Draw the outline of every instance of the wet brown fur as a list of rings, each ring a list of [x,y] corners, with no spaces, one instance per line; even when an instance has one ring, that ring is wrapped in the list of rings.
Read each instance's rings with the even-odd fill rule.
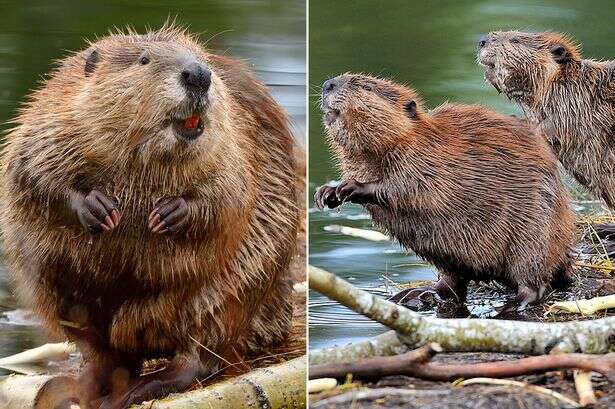
[[[485,37],[486,44],[478,50],[478,61],[486,67],[486,78],[498,89],[520,105],[529,119],[546,135],[566,170],[594,195],[603,199],[609,207],[615,208],[615,145],[612,141],[615,137],[615,61],[597,61],[589,59],[582,59],[579,47],[566,35],[555,33],[528,33],[511,31],[491,33]]]
[[[574,223],[567,193],[559,178],[555,159],[547,144],[520,120],[498,114],[481,106],[446,103],[428,112],[415,91],[390,81],[357,74],[345,74],[335,79],[340,81],[337,91],[322,96],[324,111],[339,110],[338,119],[326,126],[329,142],[340,162],[343,180],[354,179],[361,183],[374,182],[377,203],[365,204],[375,223],[397,239],[400,243],[436,266],[440,273],[440,287],[444,285],[463,301],[468,280],[498,280],[518,289],[520,296],[530,302],[536,301],[550,284],[563,283],[570,267],[569,249],[573,241]],[[416,104],[416,113],[407,110],[413,100]]]
[[[4,146],[1,219],[7,258],[23,299],[29,302],[51,332],[78,341],[87,362],[117,359],[132,372],[138,372],[143,360],[155,357],[180,357],[199,361],[200,374],[210,374],[221,361],[214,355],[229,356],[255,351],[282,341],[290,331],[292,312],[290,261],[295,249],[299,217],[294,145],[285,114],[260,82],[237,60],[209,53],[186,31],[169,25],[141,36],[133,31],[117,32],[64,59],[20,110]],[[210,94],[213,102],[206,113],[205,134],[190,148],[161,139],[148,139],[153,127],[162,120],[164,103],[149,72],[135,63],[142,48],[172,58],[177,52],[186,53],[206,63],[213,73]],[[122,218],[116,230],[91,237],[65,209],[70,189],[86,193],[94,188],[119,201]],[[190,222],[188,232],[174,236],[155,235],[147,227],[148,216],[156,200],[164,196],[182,196],[188,201]],[[90,76],[84,74],[84,65],[92,50],[97,50],[101,59]],[[166,70],[152,62],[150,70]]]

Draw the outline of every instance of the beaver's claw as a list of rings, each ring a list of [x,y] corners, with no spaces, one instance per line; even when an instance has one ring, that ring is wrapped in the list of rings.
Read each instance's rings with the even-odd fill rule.
[[[335,191],[335,193],[339,201],[343,203],[348,202],[362,204],[375,202],[375,195],[371,184],[367,183],[361,183],[355,180],[347,180],[338,185]]]
[[[71,197],[71,209],[75,212],[80,223],[87,231],[93,234],[114,229],[119,223],[121,216],[117,208],[117,204],[102,193],[96,190],[93,190],[85,196],[76,194]]]
[[[314,196],[314,201],[316,206],[319,210],[323,210],[325,206],[331,209],[335,208],[341,205],[343,202],[339,201],[335,193],[336,188],[331,186],[325,186],[320,187],[316,192]]]
[[[148,225],[149,229],[154,233],[163,234],[167,233],[172,234],[179,232],[188,224],[188,206],[186,201],[181,197],[165,197],[157,201],[154,208],[149,216]]]

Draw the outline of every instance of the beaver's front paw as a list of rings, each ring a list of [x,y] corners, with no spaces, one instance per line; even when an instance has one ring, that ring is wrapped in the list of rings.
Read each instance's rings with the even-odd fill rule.
[[[114,229],[119,223],[121,216],[117,208],[117,204],[102,193],[96,190],[93,190],[85,196],[78,193],[71,194],[70,201],[71,208],[76,215],[80,223],[86,231],[93,234]]]
[[[148,225],[150,229],[153,233],[164,234],[174,234],[179,232],[186,227],[188,220],[188,206],[186,200],[180,197],[164,197],[156,202],[152,211],[149,216]]]
[[[375,202],[375,196],[370,183],[361,183],[354,180],[343,181],[340,185],[338,185],[335,191],[337,198],[341,203],[348,202],[362,204]]]
[[[335,187],[325,185],[320,187],[316,192],[314,196],[314,201],[316,206],[319,210],[323,210],[325,206],[331,209],[341,206],[342,202],[338,200],[335,191]]]

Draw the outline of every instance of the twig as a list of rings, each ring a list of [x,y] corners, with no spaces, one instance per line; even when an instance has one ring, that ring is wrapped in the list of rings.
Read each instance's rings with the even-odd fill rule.
[[[327,408],[331,405],[344,405],[348,407],[352,403],[360,401],[373,401],[390,397],[404,397],[435,396],[433,397],[451,394],[451,390],[432,390],[385,388],[371,389],[363,388],[315,402],[310,402],[310,409]]]
[[[312,379],[308,381],[307,386],[307,392],[311,394],[312,393],[317,393],[330,390],[335,388],[338,384],[336,378],[321,378],[317,379]]]
[[[465,386],[475,384],[489,384],[521,387],[525,389],[544,394],[557,399],[573,407],[580,407],[579,403],[559,393],[546,388],[517,381],[501,379],[481,378],[474,378],[472,379],[468,379],[458,383],[457,386]]]
[[[559,352],[606,353],[615,345],[615,316],[594,320],[551,323],[471,319],[441,319],[424,316],[375,296],[357,288],[330,273],[318,268],[310,267],[309,276],[310,288],[398,332],[400,338],[407,346],[416,347],[431,342],[437,342],[448,352],[480,351],[489,351],[535,355],[545,354],[554,351]]]
[[[599,356],[583,354],[555,354],[525,358],[509,361],[502,361],[468,364],[435,364],[428,361],[443,349],[437,343],[430,343],[422,347],[398,356],[388,357],[374,357],[352,362],[325,364],[311,366],[309,372],[310,379],[330,377],[341,379],[352,373],[354,378],[367,378],[382,377],[392,375],[404,375],[434,381],[449,381],[461,378],[485,377],[498,378],[509,377],[565,369],[580,369],[602,373],[611,383],[615,384],[615,353]]]
[[[592,404],[596,404],[596,397],[593,390],[591,380],[591,374],[589,371],[579,370],[574,370],[574,381],[576,390],[579,397],[579,402],[582,407]]]

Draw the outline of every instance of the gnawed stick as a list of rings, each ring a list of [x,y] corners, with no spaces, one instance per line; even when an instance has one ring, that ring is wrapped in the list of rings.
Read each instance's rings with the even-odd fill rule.
[[[579,397],[579,404],[583,407],[596,403],[596,397],[593,390],[591,380],[591,372],[583,370],[574,370],[574,381],[576,390]]]
[[[567,301],[556,302],[549,307],[547,314],[560,312],[581,314],[586,315],[591,315],[599,311],[608,309],[615,308],[615,294],[611,295],[586,299]]]
[[[508,353],[520,353],[530,355],[538,355],[556,352],[606,353],[615,350],[615,317],[611,317],[594,320],[551,323],[471,319],[442,319],[426,317],[361,290],[328,272],[315,267],[310,267],[309,274],[310,288],[398,332],[399,337],[407,346],[416,347],[431,342],[437,342],[448,352],[463,352],[490,351]]]
[[[615,384],[615,353],[599,356],[584,354],[555,354],[524,358],[508,361],[502,361],[468,364],[437,364],[428,361],[443,349],[437,343],[430,343],[415,350],[397,356],[387,357],[374,357],[352,362],[325,364],[311,366],[309,372],[310,379],[324,378],[328,377],[342,379],[351,373],[354,378],[378,378],[391,375],[404,375],[434,381],[450,381],[460,378],[468,378],[481,377],[500,378],[531,374],[555,370],[570,369],[580,369],[602,373],[611,383]]]

